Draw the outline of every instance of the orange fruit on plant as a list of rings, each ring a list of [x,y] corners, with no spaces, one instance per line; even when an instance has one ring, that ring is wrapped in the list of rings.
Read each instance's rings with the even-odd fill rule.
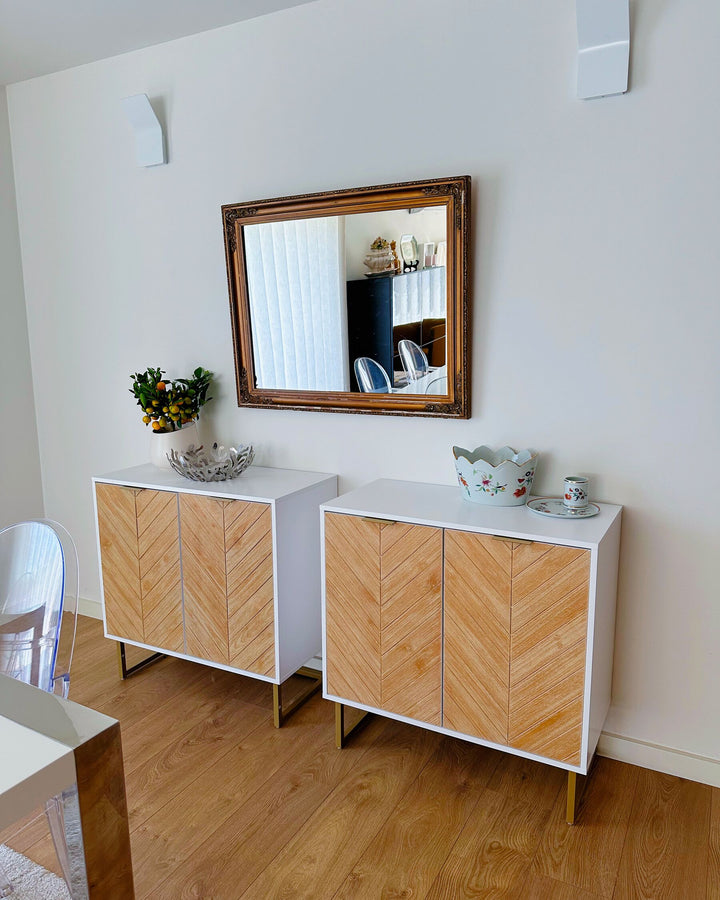
[[[165,382],[161,381],[156,384],[156,389],[159,391],[164,391],[166,388]]]

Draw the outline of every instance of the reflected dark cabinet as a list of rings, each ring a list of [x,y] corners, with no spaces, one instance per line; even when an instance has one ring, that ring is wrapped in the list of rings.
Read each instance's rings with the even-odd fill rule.
[[[354,361],[359,357],[370,357],[380,364],[393,380],[393,276],[379,276],[358,280],[347,282],[348,340],[351,391],[359,391],[354,371]]]

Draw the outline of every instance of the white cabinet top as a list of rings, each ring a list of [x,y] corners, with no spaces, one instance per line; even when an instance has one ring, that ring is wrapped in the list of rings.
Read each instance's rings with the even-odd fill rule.
[[[93,482],[111,483],[126,486],[183,493],[204,494],[218,498],[237,499],[271,503],[289,495],[299,493],[328,481],[335,481],[337,476],[332,474],[256,466],[252,465],[235,479],[218,482],[196,482],[179,475],[171,469],[160,468],[151,464],[144,464],[93,478]]]
[[[323,504],[322,510],[443,527],[588,548],[596,547],[622,510],[621,506],[599,503],[600,513],[594,517],[572,521],[540,516],[530,511],[526,506],[494,507],[473,503],[464,499],[459,487],[383,479],[368,484]]]

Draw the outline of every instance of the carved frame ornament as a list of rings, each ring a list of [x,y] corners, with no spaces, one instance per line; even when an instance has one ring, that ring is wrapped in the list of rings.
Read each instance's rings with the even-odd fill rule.
[[[319,411],[466,418],[470,416],[470,276],[469,267],[471,184],[470,176],[453,177],[342,190],[223,205],[222,211],[238,405],[258,408],[299,409]],[[255,386],[248,291],[241,229],[246,224],[417,207],[447,206],[447,350],[448,391],[446,395],[369,394],[353,392],[297,391],[259,388]]]

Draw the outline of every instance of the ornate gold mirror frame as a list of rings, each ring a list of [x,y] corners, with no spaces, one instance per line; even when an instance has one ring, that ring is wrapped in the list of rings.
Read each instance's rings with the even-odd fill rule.
[[[461,176],[398,184],[376,186],[226,205],[222,207],[238,401],[239,406],[422,416],[467,418],[470,412],[469,337],[469,268],[470,176]],[[445,207],[446,267],[446,310],[444,360],[446,379],[437,390],[445,393],[408,393],[408,388],[392,388],[387,393],[364,393],[358,390],[303,390],[259,386],[254,353],[251,290],[249,286],[245,228],[265,223],[286,223],[298,220],[404,210],[411,213],[435,207]],[[284,321],[278,331],[266,337],[278,347],[284,341],[281,332],[287,328]],[[350,326],[346,325],[345,342],[351,342]],[[373,277],[365,272],[368,284]]]

